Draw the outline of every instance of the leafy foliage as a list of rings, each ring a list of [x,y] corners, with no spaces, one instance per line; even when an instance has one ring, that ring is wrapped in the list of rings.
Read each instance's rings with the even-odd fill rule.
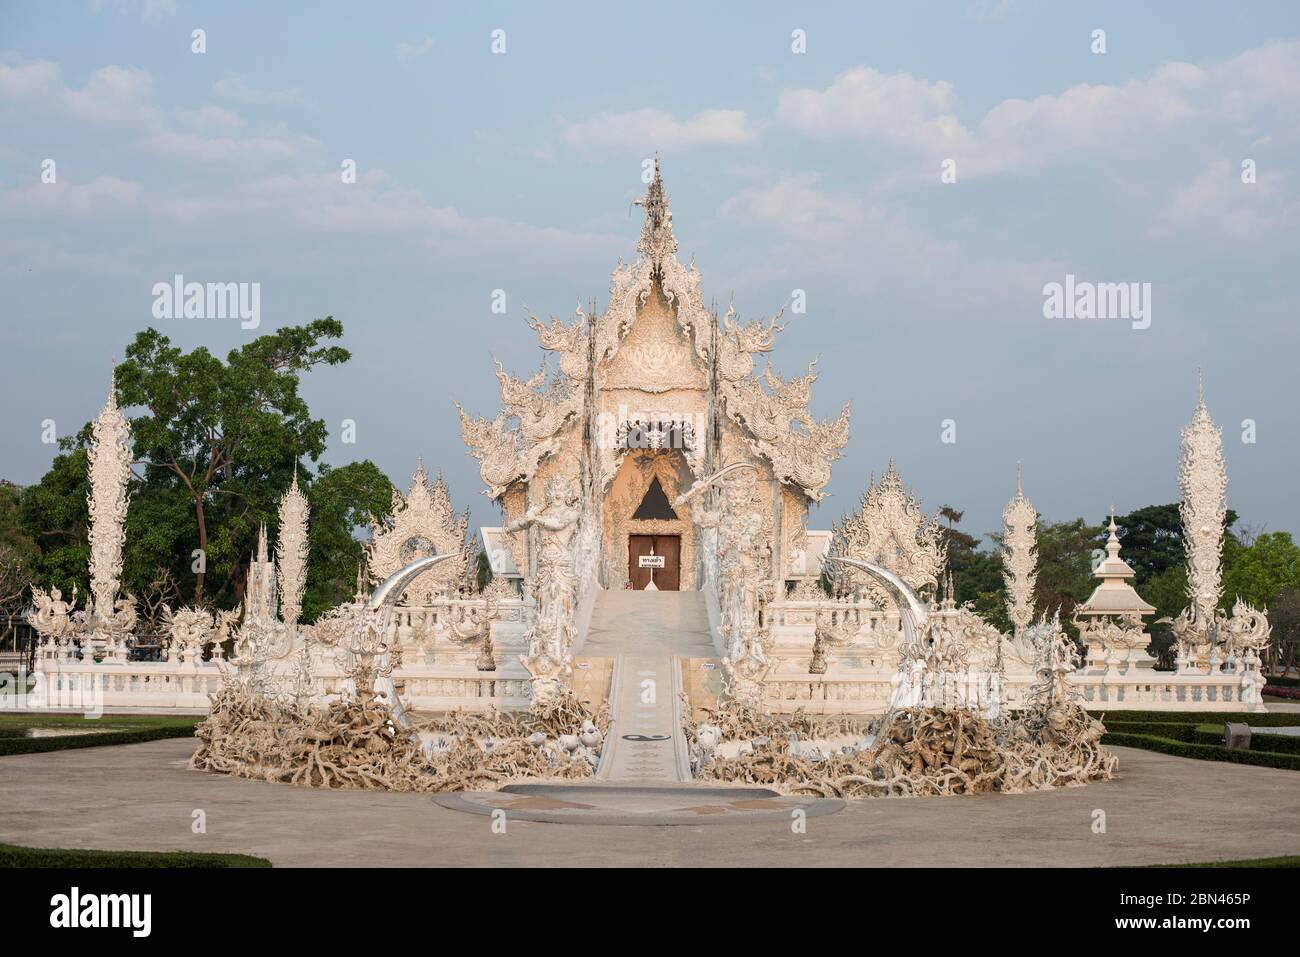
[[[312,622],[323,612],[352,597],[356,584],[356,573],[363,557],[363,546],[354,533],[357,529],[366,527],[382,518],[390,510],[394,488],[390,480],[369,459],[337,468],[322,465],[319,474],[306,490],[311,512],[307,580],[303,603],[303,621]]]

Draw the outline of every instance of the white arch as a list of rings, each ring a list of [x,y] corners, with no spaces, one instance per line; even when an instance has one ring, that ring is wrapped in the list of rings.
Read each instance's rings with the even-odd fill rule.
[[[917,635],[923,634],[928,618],[928,607],[920,599],[912,588],[897,575],[880,566],[870,562],[841,556],[828,555],[825,560],[840,562],[865,572],[884,588],[894,600],[899,609],[906,643],[914,645]]]
[[[382,634],[386,634],[391,620],[391,609],[407,587],[421,574],[433,566],[455,556],[450,553],[420,558],[395,572],[376,588],[367,604],[367,612],[381,611],[381,616],[377,624]],[[397,693],[392,677],[388,675],[374,680],[374,690],[386,696],[394,718],[401,727],[410,727],[411,717],[405,710]],[[390,657],[386,652],[378,658],[379,668],[386,666]]]

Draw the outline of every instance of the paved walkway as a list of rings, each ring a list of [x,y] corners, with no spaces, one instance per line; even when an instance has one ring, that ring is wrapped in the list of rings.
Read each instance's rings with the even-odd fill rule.
[[[597,775],[599,781],[639,786],[690,781],[689,764],[681,728],[681,657],[711,657],[714,653],[702,593],[686,591],[655,592],[622,590],[602,592],[598,597],[587,637],[578,653],[587,656],[608,656],[614,659],[611,698],[612,721]]]
[[[900,866],[919,865],[1040,866],[1178,863],[1300,854],[1300,772],[1178,758],[1120,747],[1120,777],[1114,782],[1033,794],[853,801],[837,813],[808,818],[802,835],[784,820],[705,827],[583,827],[509,820],[504,834],[493,833],[493,819],[439,807],[428,795],[318,790],[225,777],[185,769],[194,741],[175,739],[133,745],[0,757],[0,842],[50,847],[241,852],[267,857],[278,865],[643,866]],[[206,814],[206,834],[193,834],[190,827],[197,808]],[[1096,810],[1105,811],[1106,834],[1092,832]]]

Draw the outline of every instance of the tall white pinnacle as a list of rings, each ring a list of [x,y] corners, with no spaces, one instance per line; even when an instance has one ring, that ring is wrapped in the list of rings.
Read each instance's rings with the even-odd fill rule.
[[[1180,506],[1188,573],[1187,593],[1194,620],[1204,626],[1212,620],[1220,597],[1222,572],[1220,559],[1225,526],[1227,476],[1223,455],[1221,431],[1211,418],[1205,403],[1203,377],[1198,385],[1198,403],[1192,417],[1181,432],[1181,454],[1179,466]]]
[[[1031,623],[1034,610],[1033,593],[1036,582],[1036,509],[1023,495],[1019,462],[1017,463],[1016,494],[1003,509],[1003,552],[1004,580],[1007,591],[1006,609],[1016,636],[1020,636],[1024,629]]]
[[[132,456],[130,427],[115,401],[115,368],[111,376],[107,401],[92,426],[91,444],[88,453],[88,475],[90,490],[88,496],[91,593],[96,616],[112,617],[121,575]]]
[[[295,626],[300,616],[307,569],[309,505],[306,498],[299,488],[297,480],[296,464],[292,482],[279,504],[279,530],[276,549],[279,599],[282,619],[286,625]]]

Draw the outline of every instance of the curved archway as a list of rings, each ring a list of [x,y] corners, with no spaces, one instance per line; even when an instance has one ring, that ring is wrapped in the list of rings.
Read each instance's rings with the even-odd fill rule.
[[[839,562],[861,570],[871,577],[886,590],[899,608],[905,639],[908,644],[914,644],[918,635],[923,634],[928,618],[928,607],[920,599],[912,588],[897,575],[873,563],[841,556],[828,555],[825,560]]]
[[[408,586],[425,571],[441,562],[456,557],[449,553],[422,557],[403,567],[383,581],[371,596],[366,606],[369,613],[380,612],[378,626],[385,634],[390,624],[392,608]],[[391,675],[375,679],[374,690],[386,697],[395,720],[402,727],[409,727],[411,719],[401,702]],[[381,666],[386,666],[389,660],[388,651],[379,657]]]

